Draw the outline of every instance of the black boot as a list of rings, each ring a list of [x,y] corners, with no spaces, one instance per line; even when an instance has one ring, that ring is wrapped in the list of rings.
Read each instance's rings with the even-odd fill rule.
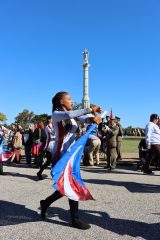
[[[52,157],[51,153],[47,152],[47,156],[46,154],[47,158],[47,160],[44,164],[40,166],[40,169],[37,173],[38,178],[39,180],[43,180],[42,173],[44,170],[45,169],[51,164],[51,155]]]
[[[151,169],[144,169],[143,172],[145,174],[154,174]]]
[[[55,192],[44,200],[41,200],[40,203],[41,211],[41,215],[42,219],[45,219],[46,215],[46,211],[49,206],[55,201],[61,198],[62,197],[63,197],[59,191],[55,191]]]
[[[90,229],[88,228],[92,227],[88,224],[80,220],[79,221],[78,212],[78,201],[74,201],[69,199],[70,211],[72,223],[71,225],[72,227],[84,230]]]
[[[38,173],[37,171],[37,176],[39,180],[43,180],[43,178],[40,171]]]
[[[45,201],[46,200],[41,200],[40,203],[41,211],[41,215],[42,219],[45,219],[46,215],[46,211],[48,206],[47,205]]]

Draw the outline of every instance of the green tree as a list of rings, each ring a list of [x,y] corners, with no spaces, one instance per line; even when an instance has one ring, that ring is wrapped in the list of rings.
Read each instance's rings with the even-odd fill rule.
[[[80,103],[74,102],[73,105],[73,110],[83,109],[82,108],[82,103]]]
[[[1,122],[5,122],[7,119],[6,115],[4,115],[4,114],[0,112],[0,120]]]
[[[73,105],[73,110],[80,109],[82,109],[83,108],[82,103],[80,103],[74,102]],[[95,106],[95,104],[90,104],[91,107]]]
[[[132,135],[132,126],[127,126],[129,127],[125,128],[125,134],[129,136]]]
[[[45,113],[44,114],[36,115],[32,118],[32,123],[43,122],[45,126],[47,123],[47,118],[49,115]]]
[[[18,114],[19,115],[15,117],[15,123],[19,124],[23,127],[21,128],[26,128],[29,124],[30,123],[31,123],[33,118],[34,118],[35,115],[34,112],[29,112],[29,111],[28,109],[24,109],[23,111]]]

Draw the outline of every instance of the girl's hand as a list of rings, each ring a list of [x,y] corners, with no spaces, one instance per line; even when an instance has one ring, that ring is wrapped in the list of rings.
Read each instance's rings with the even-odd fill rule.
[[[96,115],[97,113],[101,113],[102,112],[102,108],[101,110],[100,106],[92,106],[94,107],[90,107],[93,114]]]
[[[102,118],[99,116],[95,116],[92,120],[93,123],[99,124],[101,122]]]

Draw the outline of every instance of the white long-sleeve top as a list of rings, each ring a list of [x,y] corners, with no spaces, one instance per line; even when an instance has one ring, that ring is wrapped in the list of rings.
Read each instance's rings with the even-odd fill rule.
[[[82,109],[78,110],[74,110],[63,112],[65,111],[54,111],[52,114],[52,123],[55,130],[55,142],[54,147],[52,151],[53,165],[58,161],[58,160],[68,149],[75,141],[76,135],[76,131],[78,127],[76,120],[80,121],[81,122],[91,123],[91,117],[90,117],[87,115],[91,113],[91,110],[89,109]],[[68,125],[68,121],[66,120],[70,120]]]
[[[147,124],[145,129],[146,135],[146,143],[147,145],[151,145],[160,144],[160,130],[159,128],[155,123],[151,122],[148,124]]]
[[[45,147],[45,151],[46,150],[52,153],[53,147],[54,147],[55,139],[55,132],[53,126],[52,128],[52,124],[48,124],[45,128],[45,131],[47,138]]]

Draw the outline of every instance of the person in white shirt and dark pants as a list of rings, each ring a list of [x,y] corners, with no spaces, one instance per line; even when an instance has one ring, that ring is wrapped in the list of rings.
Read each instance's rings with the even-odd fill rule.
[[[149,149],[149,153],[146,159],[146,161],[143,168],[143,172],[147,174],[152,174],[152,170],[150,169],[150,165],[152,161],[153,158],[157,156],[160,156],[160,130],[157,124],[159,119],[159,116],[156,114],[152,114],[150,117],[150,123],[148,124],[147,125],[145,129],[146,133],[146,141],[147,149]]]

